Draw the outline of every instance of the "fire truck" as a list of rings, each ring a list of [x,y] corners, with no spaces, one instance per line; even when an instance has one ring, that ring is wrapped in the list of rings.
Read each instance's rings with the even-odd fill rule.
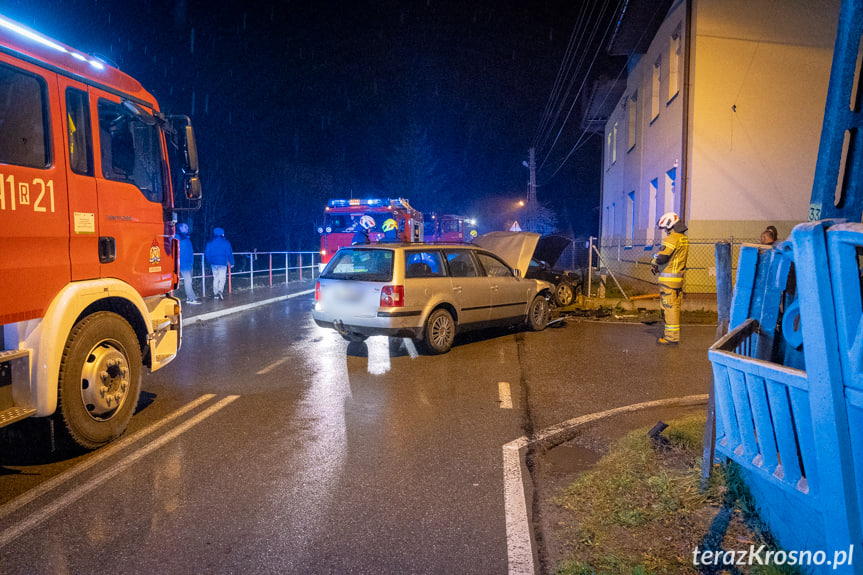
[[[174,189],[184,189],[177,202],[190,209],[200,203],[201,191],[193,130],[188,117],[165,117],[154,99],[139,82],[110,65],[0,16],[0,253],[0,427],[31,416],[52,416],[77,444],[92,450],[122,435],[137,406],[143,369],[156,371],[174,359],[181,345],[181,305],[170,293],[178,281],[178,243],[174,236]],[[168,158],[177,158],[173,172]]]
[[[439,215],[435,213],[430,213],[423,216],[426,221],[424,241],[429,242],[467,242],[477,235],[475,227],[475,220],[464,216],[448,214]]]
[[[375,225],[368,230],[370,242],[383,241],[419,242],[423,240],[423,214],[412,208],[407,200],[402,198],[394,199],[372,198],[374,199],[331,199],[325,209],[324,223],[316,229],[321,237],[321,265],[326,264],[341,247],[351,245],[355,234],[363,230],[361,220],[365,216],[370,216]],[[384,229],[387,220],[393,220],[397,227],[393,229]]]

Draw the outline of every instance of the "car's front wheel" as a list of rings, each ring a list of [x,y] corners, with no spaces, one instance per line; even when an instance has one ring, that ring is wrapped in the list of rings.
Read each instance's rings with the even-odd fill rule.
[[[527,327],[533,331],[540,331],[544,329],[548,323],[549,313],[549,304],[547,299],[541,295],[537,295],[533,300],[528,308]]]
[[[564,281],[557,285],[554,296],[555,298],[555,304],[559,307],[565,307],[573,303],[575,293],[572,284]]]
[[[426,322],[423,338],[423,343],[426,350],[432,354],[442,354],[449,351],[453,343],[456,330],[456,325],[451,314],[445,309],[437,309],[430,314]]]

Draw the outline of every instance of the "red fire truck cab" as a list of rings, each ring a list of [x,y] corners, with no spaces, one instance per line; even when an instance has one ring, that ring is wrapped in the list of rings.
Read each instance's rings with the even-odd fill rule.
[[[155,371],[175,358],[181,343],[180,302],[169,293],[177,284],[177,242],[174,237],[174,185],[186,189],[185,201],[199,202],[201,193],[193,131],[187,117],[170,118],[162,115],[154,98],[134,79],[107,64],[0,16],[0,287],[0,428],[28,416],[54,416],[75,442],[87,448],[99,447],[122,434],[137,406],[143,368]],[[172,173],[169,154],[180,158]]]
[[[375,224],[368,230],[369,242],[387,241],[420,242],[423,237],[423,218],[422,213],[412,208],[407,199],[376,199],[331,199],[325,209],[324,223],[316,229],[321,236],[321,265],[328,263],[332,256],[342,247],[351,245],[358,233],[362,234],[363,228],[360,219],[368,215]]]

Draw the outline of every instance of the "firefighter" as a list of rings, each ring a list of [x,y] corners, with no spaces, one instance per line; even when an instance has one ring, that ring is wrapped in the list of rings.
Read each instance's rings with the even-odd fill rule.
[[[376,223],[373,217],[369,215],[364,215],[360,218],[359,223],[360,229],[356,231],[356,232],[352,239],[351,245],[370,244],[370,238],[369,233],[371,229],[375,227]]]
[[[666,232],[666,236],[662,242],[662,249],[654,255],[651,262],[653,275],[659,274],[660,296],[665,322],[664,335],[657,339],[657,344],[673,346],[679,344],[680,334],[680,314],[683,285],[689,247],[688,238],[684,235],[688,228],[675,212],[667,212],[659,218],[657,226]]]

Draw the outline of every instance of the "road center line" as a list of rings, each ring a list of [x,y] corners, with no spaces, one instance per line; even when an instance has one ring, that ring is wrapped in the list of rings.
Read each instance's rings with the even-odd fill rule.
[[[504,409],[513,409],[510,386],[508,382],[498,382],[499,392],[499,398],[500,407]]]
[[[0,520],[20,508],[24,506],[58,486],[72,479],[81,473],[94,466],[151,433],[213,398],[215,394],[206,394],[201,396],[158,421],[142,429],[103,448],[87,460],[67,471],[59,474],[0,507]]]
[[[285,363],[291,359],[289,355],[274,362],[261,370],[257,372],[257,375],[262,375],[268,373],[274,369]]]
[[[236,400],[238,395],[228,396],[129,455],[112,467],[30,515],[20,522],[0,532],[0,549],[4,546],[86,495],[107,481],[125,470],[144,456],[154,451]]]

